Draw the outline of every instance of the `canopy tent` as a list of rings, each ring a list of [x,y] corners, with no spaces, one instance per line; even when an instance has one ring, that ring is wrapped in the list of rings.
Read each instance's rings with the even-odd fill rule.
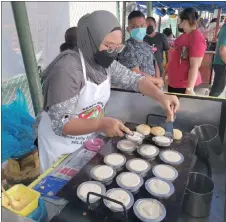
[[[208,2],[200,1],[180,1],[182,2],[176,1],[152,1],[152,6],[155,7],[167,7],[176,9],[190,7],[195,7],[197,10],[202,11],[214,12],[214,10],[220,8],[222,9],[222,13],[226,13],[226,2],[224,1],[206,1]],[[148,3],[144,1],[137,1],[136,3],[139,5],[145,5]]]

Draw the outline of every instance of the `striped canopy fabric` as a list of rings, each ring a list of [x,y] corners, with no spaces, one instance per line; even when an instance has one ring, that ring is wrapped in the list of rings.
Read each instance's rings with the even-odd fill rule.
[[[223,13],[226,13],[226,2],[224,1],[180,1],[182,2],[176,1],[152,1],[152,6],[155,7],[167,7],[176,9],[190,7],[194,7],[198,10],[201,11],[205,11],[212,12],[216,9],[221,8]],[[146,5],[147,2],[138,1],[137,4],[140,5]]]

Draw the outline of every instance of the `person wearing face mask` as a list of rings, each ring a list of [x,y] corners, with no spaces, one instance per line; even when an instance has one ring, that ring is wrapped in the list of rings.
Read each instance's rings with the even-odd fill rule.
[[[206,42],[202,33],[198,30],[197,26],[198,18],[198,12],[193,8],[187,8],[182,11],[180,15],[180,19],[179,28],[183,33],[175,40],[174,44],[174,48],[170,50],[169,55],[169,60],[167,68],[168,78],[168,91],[174,93],[178,93],[194,95],[194,88],[202,83],[201,76],[199,71],[206,49]]]
[[[163,52],[166,52],[166,58],[168,61],[167,52],[170,48],[167,38],[164,34],[156,32],[156,22],[155,18],[151,17],[147,17],[146,19],[147,27],[147,34],[144,39],[144,41],[148,43],[150,46],[154,46],[156,50],[154,53],[155,57],[159,67],[161,76],[162,76],[163,72]]]
[[[158,64],[154,62],[155,59],[150,46],[145,42],[144,43],[143,39],[146,34],[146,26],[145,17],[143,13],[139,11],[132,11],[128,17],[128,25],[127,30],[130,34],[130,39],[126,43],[125,49],[120,53],[118,57],[118,61],[123,65],[135,72],[145,76],[148,76],[151,81],[156,85],[161,88],[163,85],[163,81],[159,78],[160,76]]]
[[[110,93],[111,83],[125,89],[133,90],[141,93],[159,101],[170,116],[177,111],[179,104],[178,98],[175,96],[166,95],[153,84],[149,79],[129,70],[116,61],[117,54],[125,47],[122,44],[122,32],[117,18],[111,13],[107,11],[96,11],[90,14],[87,14],[79,20],[77,28],[77,47],[72,50],[67,50],[59,54],[47,68],[44,73],[44,88],[43,86],[44,102],[43,109],[38,116],[36,123],[38,127],[38,143],[40,162],[42,172],[49,168],[55,161],[63,155],[72,153],[77,151],[89,137],[96,133],[102,132],[111,137],[118,136],[122,137],[126,133],[131,135],[131,131],[119,120],[108,117],[103,117],[104,108],[110,97]]]

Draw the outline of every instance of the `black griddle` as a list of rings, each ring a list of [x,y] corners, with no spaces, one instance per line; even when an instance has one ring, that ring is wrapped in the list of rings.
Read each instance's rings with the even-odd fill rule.
[[[95,166],[103,163],[104,156],[114,152],[119,152],[116,146],[120,138],[113,138],[108,141],[97,155],[93,157],[83,169],[78,174],[74,176],[64,188],[57,193],[59,197],[67,199],[69,202],[61,212],[50,221],[53,222],[68,222],[72,221],[87,222],[98,222],[102,221],[111,222],[122,222],[126,220],[124,214],[114,213],[109,210],[102,202],[99,206],[93,209],[90,209],[87,204],[83,203],[76,195],[77,187],[82,183],[91,179],[89,174],[91,169]],[[188,133],[183,133],[183,137],[181,141],[173,142],[169,148],[160,148],[160,151],[167,149],[170,149],[178,151],[184,155],[184,162],[180,165],[175,167],[178,171],[179,174],[177,179],[173,183],[175,187],[175,193],[167,200],[160,200],[166,208],[167,214],[164,220],[166,222],[176,222],[178,219],[181,212],[184,195],[189,177],[189,173],[191,169],[193,156],[197,147],[198,139],[195,135]],[[142,198],[153,198],[145,189],[143,185],[138,194],[134,195],[135,200]],[[132,207],[128,213],[128,222],[137,222],[139,221],[134,214]],[[123,154],[128,160],[137,157],[141,157],[136,152],[132,155]],[[150,162],[151,166],[153,167],[161,162],[158,157],[155,160]],[[153,144],[151,136],[144,140],[143,144]],[[105,188],[109,189],[118,187],[115,180],[112,184]],[[130,123],[125,124],[133,131],[135,128],[136,124]],[[153,177],[151,170],[148,175],[144,180],[145,181],[149,178]]]

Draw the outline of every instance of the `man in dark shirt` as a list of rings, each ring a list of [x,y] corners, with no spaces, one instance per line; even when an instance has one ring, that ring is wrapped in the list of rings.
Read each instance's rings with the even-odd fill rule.
[[[158,66],[153,54],[151,47],[147,43],[142,40],[146,34],[147,29],[145,17],[143,13],[139,11],[132,11],[128,17],[128,26],[127,30],[130,34],[130,38],[125,44],[126,46],[124,50],[119,54],[118,59],[121,64],[135,72],[145,76],[149,77],[153,83],[159,87],[162,87],[163,83],[162,79],[160,79],[160,74]]]
[[[144,39],[145,43],[146,42],[155,49],[154,54],[158,64],[160,71],[161,77],[163,73],[163,53],[164,51],[168,51],[170,49],[167,38],[166,37],[164,34],[156,32],[156,22],[155,18],[151,17],[147,17],[146,21],[147,25],[147,34]],[[167,56],[167,53],[166,54]]]

